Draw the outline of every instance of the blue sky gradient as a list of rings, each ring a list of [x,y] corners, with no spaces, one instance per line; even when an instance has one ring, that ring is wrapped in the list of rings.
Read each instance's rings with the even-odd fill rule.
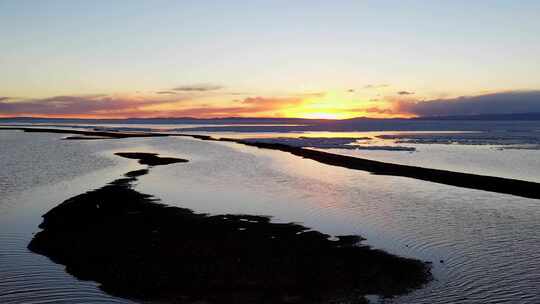
[[[16,98],[43,98],[60,95],[109,94],[145,94],[190,84],[215,84],[252,96],[290,97],[295,94],[347,90],[356,90],[358,101],[384,98],[389,102],[395,93],[402,90],[416,92],[415,97],[424,100],[518,90],[536,90],[540,88],[540,1],[137,1],[50,1],[0,0],[0,71],[0,96]],[[365,86],[387,84],[388,88],[379,92],[360,92]],[[217,105],[220,97],[211,95],[203,103]],[[229,106],[232,101],[223,95],[220,102]]]

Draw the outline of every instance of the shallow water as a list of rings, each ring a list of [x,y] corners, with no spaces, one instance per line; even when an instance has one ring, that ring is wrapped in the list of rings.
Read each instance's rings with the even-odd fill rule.
[[[394,163],[461,172],[517,179],[540,182],[540,150],[518,150],[502,149],[498,146],[490,145],[459,145],[437,144],[406,144],[407,147],[414,147],[416,152],[398,151],[352,150],[340,149],[329,149],[323,150],[328,152]]]
[[[41,221],[41,215],[67,198],[100,186],[128,170],[133,164],[118,158],[107,157],[107,150],[121,148],[121,141],[85,142],[72,142],[59,140],[64,136],[56,134],[26,134],[16,131],[0,131],[0,173],[0,303],[112,303],[117,302],[128,303],[129,301],[112,297],[99,290],[96,283],[87,281],[79,281],[66,273],[63,266],[51,262],[48,258],[32,253],[26,248]]]
[[[190,143],[167,141],[164,145],[168,151],[181,150],[181,155],[198,154],[197,158],[183,167],[157,167],[154,173],[141,178],[140,191],[159,195],[167,203],[181,205],[203,212],[270,214],[278,221],[298,221],[331,235],[355,233],[365,236],[370,244],[397,254],[433,261],[436,280],[426,288],[395,301],[406,303],[454,303],[458,301],[475,303],[498,302],[537,303],[540,299],[540,292],[537,287],[540,283],[540,206],[536,200],[448,186],[405,178],[371,175],[364,172],[332,167],[276,151],[271,151],[225,143],[220,144],[197,141]]]
[[[493,144],[492,137],[500,136],[500,142],[522,141],[532,144],[540,140],[540,132],[532,130],[517,132],[504,132],[450,131],[382,131],[352,132],[338,132],[266,133],[206,133],[218,137],[274,139],[308,137],[321,139],[329,138],[328,142],[332,143],[332,138],[362,138],[354,144],[346,148],[330,148],[322,149],[316,146],[311,148],[333,153],[393,163],[477,174],[494,176],[540,182],[540,149],[533,148],[521,149],[512,149],[513,145]],[[425,139],[445,137],[466,139],[470,136],[489,138],[490,144],[440,144],[396,143],[396,140],[378,138],[382,136],[413,137],[418,136]],[[414,148],[416,151],[407,151],[391,150],[392,147],[399,147]],[[362,146],[362,149],[350,149],[356,146]],[[369,146],[383,149],[370,150]],[[389,151],[383,148],[389,147]],[[482,139],[476,141],[481,143]]]
[[[166,203],[209,213],[242,213],[272,215],[275,221],[295,221],[332,235],[355,233],[366,237],[368,244],[397,254],[434,262],[435,280],[425,288],[393,300],[397,303],[539,303],[540,297],[540,201],[443,185],[399,177],[370,175],[364,172],[329,166],[277,151],[264,150],[225,142],[210,142],[184,138],[151,138],[87,141],[59,141],[63,136],[56,134],[26,134],[14,131],[2,131],[0,161],[3,167],[11,166],[9,171],[3,172],[0,204],[0,303],[37,302],[130,302],[103,294],[94,283],[78,281],[64,272],[63,267],[25,249],[40,220],[40,215],[65,199],[90,189],[99,187],[131,169],[138,168],[137,162],[112,156],[113,152],[124,151],[154,152],[189,159],[189,163],[157,167],[140,179],[136,190],[155,195]],[[3,142],[9,142],[10,150],[4,150]]]

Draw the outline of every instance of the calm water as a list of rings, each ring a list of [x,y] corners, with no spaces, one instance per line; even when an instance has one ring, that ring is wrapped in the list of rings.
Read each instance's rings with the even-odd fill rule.
[[[107,303],[128,301],[111,297],[100,291],[94,282],[80,281],[67,274],[62,266],[52,263],[48,258],[29,252],[26,247],[41,220],[41,215],[62,201],[72,196],[97,187],[121,174],[132,164],[109,156],[108,149],[122,148],[121,141],[95,142],[75,142],[61,141],[62,136],[51,134],[30,135],[14,131],[0,131],[0,218],[0,303]]]
[[[63,267],[25,249],[40,220],[40,215],[67,198],[87,190],[99,187],[138,165],[133,161],[111,156],[116,151],[147,151],[190,159],[189,163],[157,167],[141,178],[137,186],[139,191],[155,195],[166,203],[211,213],[245,213],[271,215],[275,221],[296,221],[331,235],[356,233],[366,237],[368,244],[397,254],[434,262],[435,281],[423,289],[392,301],[400,303],[540,303],[540,201],[436,184],[407,178],[371,175],[364,172],[328,166],[276,151],[270,151],[228,143],[209,142],[180,138],[160,138],[84,141],[60,141],[63,136],[43,134],[28,134],[12,131],[0,131],[0,164],[4,169],[0,173],[0,303],[95,302],[130,302],[103,294],[93,282],[78,281],[64,272]],[[507,160],[525,168],[538,166],[515,151],[496,151],[504,154]],[[440,153],[424,153],[411,153],[422,158],[419,162],[447,165]],[[384,157],[404,162],[409,152],[371,153],[372,158]],[[491,165],[495,161],[479,166],[478,170],[508,171]],[[539,180],[532,169],[522,175]]]
[[[500,146],[490,145],[459,145],[437,144],[407,144],[407,146],[416,148],[416,152],[392,151],[383,151],[328,149],[327,151],[334,153],[377,160],[394,163],[470,173],[495,176],[540,182],[540,150],[502,150]]]

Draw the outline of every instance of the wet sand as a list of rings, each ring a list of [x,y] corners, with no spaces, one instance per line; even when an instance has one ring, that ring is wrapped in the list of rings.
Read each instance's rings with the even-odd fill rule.
[[[165,165],[186,160],[160,157],[152,153],[118,153],[117,155],[139,160],[148,165],[145,169],[128,172],[124,176],[101,188],[72,197],[46,213],[40,226],[43,230],[37,233],[28,248],[66,266],[67,271],[78,278],[99,282],[103,290],[114,295],[141,300],[152,300],[182,303],[201,301],[208,303],[315,303],[331,301],[350,303],[363,303],[365,294],[380,294],[388,297],[402,294],[421,287],[431,279],[430,265],[421,261],[399,257],[358,244],[363,239],[358,236],[342,236],[332,240],[329,236],[294,223],[271,223],[269,217],[249,215],[211,215],[196,213],[188,209],[164,205],[155,197],[135,191],[133,185],[137,178],[148,173],[152,166]]]

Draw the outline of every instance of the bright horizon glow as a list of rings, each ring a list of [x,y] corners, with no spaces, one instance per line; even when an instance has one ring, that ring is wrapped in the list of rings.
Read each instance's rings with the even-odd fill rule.
[[[301,114],[297,116],[292,116],[294,117],[310,119],[326,119],[333,120],[340,119],[353,118],[354,116],[349,115],[351,114],[343,113],[311,113],[307,114]]]
[[[63,0],[38,1],[0,0],[0,35],[7,38],[0,41],[0,117],[17,116],[118,118],[135,117],[302,117],[306,118],[409,117],[434,112],[403,104],[486,94],[540,90],[540,2],[531,0],[519,1],[366,1],[344,0],[317,2],[316,6],[310,0],[287,1],[259,1],[233,0],[225,2],[207,1],[110,1],[100,0],[83,2]]]

